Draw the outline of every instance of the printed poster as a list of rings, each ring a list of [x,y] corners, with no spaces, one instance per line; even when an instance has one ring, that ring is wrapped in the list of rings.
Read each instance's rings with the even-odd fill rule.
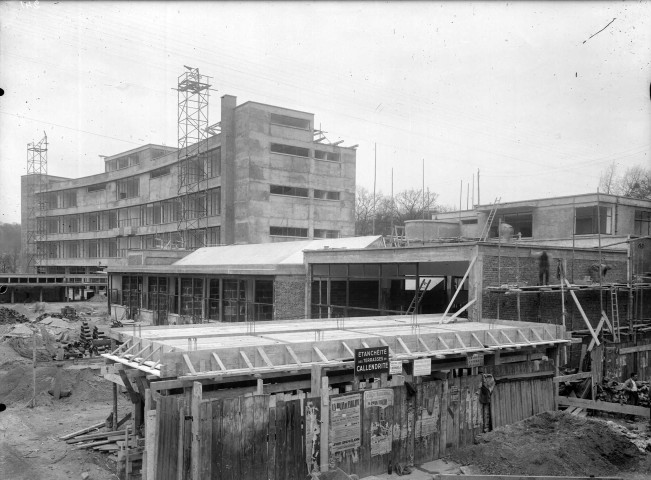
[[[370,426],[371,430],[370,446],[371,448],[371,457],[376,456],[383,455],[391,452],[392,438],[392,428],[389,421],[387,420],[385,411],[386,407],[393,406],[394,402],[394,393],[392,389],[379,389],[364,392],[364,409],[376,407],[380,409],[379,421],[373,421]]]
[[[352,394],[339,397],[330,397],[330,428],[329,437],[330,451],[332,454],[355,448],[360,447],[361,443],[361,394]]]

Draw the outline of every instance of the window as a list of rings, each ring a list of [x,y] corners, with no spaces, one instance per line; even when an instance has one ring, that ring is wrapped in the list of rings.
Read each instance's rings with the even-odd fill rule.
[[[206,235],[206,246],[215,246],[221,244],[220,235],[220,227],[211,227],[207,228]]]
[[[55,234],[59,233],[59,218],[57,217],[49,217],[51,218],[47,218],[47,233],[50,234]]]
[[[68,208],[77,206],[77,194],[76,190],[68,190],[64,191],[58,192],[57,197],[57,202],[51,205],[48,205],[48,208]]]
[[[339,162],[340,160],[340,155],[339,153],[323,151],[321,150],[315,150],[314,158],[322,160],[336,161]]]
[[[99,213],[91,213],[89,214],[88,215],[88,231],[94,232],[100,230],[100,217]]]
[[[276,153],[290,155],[305,157],[309,157],[309,149],[290,145],[271,143],[271,152]]]
[[[611,234],[612,209],[609,207],[603,207],[592,206],[588,207],[579,207],[575,208],[575,219],[576,217],[575,232],[576,235],[589,234]]]
[[[490,232],[490,237],[497,237],[500,220],[501,218],[501,223],[505,223],[513,227],[513,233],[515,236],[528,237],[526,238],[532,237],[532,219],[533,217],[531,212],[518,212],[516,213],[499,215],[498,218],[493,221]]]
[[[89,240],[87,243],[87,253],[86,257],[89,258],[96,258],[100,257],[99,250],[99,242],[96,240]]]
[[[308,238],[308,228],[286,227],[270,226],[270,235],[275,236],[282,236],[295,237]]]
[[[170,174],[171,169],[170,165],[166,167],[162,167],[157,169],[150,172],[150,179],[153,179],[161,177]]]
[[[207,216],[213,216],[220,215],[221,195],[220,188],[216,188],[208,190],[207,199]]]
[[[319,190],[315,189],[314,192],[314,198],[316,199],[335,200],[339,200],[340,198],[340,192]]]
[[[161,157],[165,155],[166,153],[166,151],[161,149],[152,149],[151,153],[152,159],[156,159]]]
[[[211,150],[208,152],[206,169],[208,178],[216,177],[221,175],[221,147]]]
[[[271,113],[271,123],[273,124],[308,130],[310,129],[310,121],[304,119],[283,115]]]
[[[647,236],[651,235],[651,211],[636,210],[634,220],[634,235]]]
[[[270,194],[281,195],[293,196],[304,197],[308,197],[308,189],[304,188],[287,186],[275,185],[270,185]]]
[[[139,177],[132,177],[127,179],[117,180],[117,200],[124,199],[133,198],[139,196]]]
[[[462,218],[461,223],[465,225],[470,224],[478,224],[478,219],[474,218],[476,219],[463,219]]]
[[[90,193],[105,190],[106,188],[106,183],[100,183],[102,184],[98,184],[92,185],[87,188],[87,192]]]
[[[315,229],[314,232],[314,238],[339,238],[339,232],[340,231],[336,230]]]
[[[117,228],[118,224],[117,219],[117,210],[112,210],[108,212],[108,229]]]

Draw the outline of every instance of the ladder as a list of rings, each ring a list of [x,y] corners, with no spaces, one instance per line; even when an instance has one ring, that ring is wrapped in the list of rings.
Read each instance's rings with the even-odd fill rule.
[[[496,197],[492,206],[485,224],[479,239],[481,241],[486,241],[490,232],[491,227],[496,214],[501,197],[497,198]],[[498,232],[499,237],[500,232]]]
[[[418,289],[415,294],[410,304],[407,309],[406,314],[407,315],[413,314],[420,303],[426,292],[432,280],[430,279],[423,279],[420,284]]]
[[[618,307],[618,302],[617,289],[612,287],[610,291],[611,295],[611,315],[613,331],[613,340],[618,343],[620,339],[620,325]]]
[[[390,246],[395,247],[400,247],[409,245],[405,232],[405,226],[400,226],[394,225],[392,229],[390,244]]]

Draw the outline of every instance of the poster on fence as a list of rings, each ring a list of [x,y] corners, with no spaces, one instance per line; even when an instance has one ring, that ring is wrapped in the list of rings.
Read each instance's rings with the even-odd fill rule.
[[[330,431],[329,435],[330,453],[336,453],[361,446],[361,394],[352,394],[339,397],[331,397],[330,402]]]
[[[371,430],[370,445],[372,457],[386,454],[391,452],[392,440],[392,427],[387,417],[386,408],[394,405],[394,393],[392,389],[379,389],[364,392],[364,406],[365,410],[369,408],[376,407],[380,409],[378,420],[371,422],[370,428]]]

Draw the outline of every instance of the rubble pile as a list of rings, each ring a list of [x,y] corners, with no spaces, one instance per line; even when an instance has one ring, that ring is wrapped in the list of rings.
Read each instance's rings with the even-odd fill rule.
[[[13,309],[4,307],[0,307],[0,324],[25,323],[29,321],[27,317]]]
[[[609,380],[605,379],[600,385],[597,385],[596,399],[602,401],[614,403],[625,404],[629,403],[629,397],[627,393],[623,388],[623,384],[614,380]],[[646,381],[637,381],[638,389],[639,406],[646,407],[651,407],[650,392],[650,382]]]
[[[97,356],[109,349],[110,342],[102,331],[96,326],[90,326],[87,321],[83,321],[80,325],[69,322],[58,314],[46,314],[37,317],[37,321],[26,324],[19,324],[12,327],[4,335],[10,338],[9,345],[22,356],[31,359],[33,354],[33,337],[36,337],[37,361],[47,361],[55,359],[67,359]]]
[[[617,432],[621,435],[627,438],[637,447],[640,452],[651,452],[651,432],[641,430],[633,426],[628,426],[628,427],[612,421],[607,421],[606,423],[609,428]]]

